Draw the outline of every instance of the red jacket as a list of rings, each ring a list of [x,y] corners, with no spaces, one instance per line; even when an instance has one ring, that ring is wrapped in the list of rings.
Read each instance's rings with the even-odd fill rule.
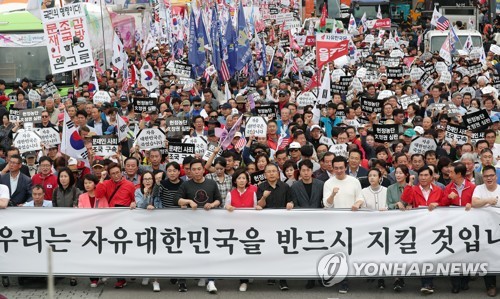
[[[107,198],[109,202],[109,207],[122,206],[129,207],[132,201],[135,201],[135,187],[133,183],[129,181],[122,177],[122,180],[116,183],[112,180],[106,180],[102,183],[99,183],[96,188],[95,193],[96,198]],[[113,191],[117,190],[116,193]]]
[[[39,173],[38,173],[33,176],[32,181],[32,186],[38,185],[42,185],[45,191],[45,200],[49,200],[52,201],[52,196],[54,189],[58,186],[57,177],[57,176],[52,173],[51,172],[48,176],[44,177]]]
[[[421,206],[429,206],[430,203],[437,203],[442,206],[443,191],[437,186],[431,183],[432,189],[429,196],[429,198],[427,202],[420,188],[420,185],[412,186],[408,185],[405,187],[401,196],[401,200],[411,205],[415,208]]]
[[[90,200],[88,192],[87,192],[80,195],[78,201],[78,208],[108,208],[108,200],[105,198],[96,198],[93,206],[91,206]]]
[[[465,186],[462,192],[462,196],[460,197],[458,192],[454,183],[452,182],[448,184],[443,192],[443,196],[442,201],[443,205],[465,206],[469,203],[470,205],[472,201],[472,196],[476,186],[471,182],[465,178],[464,182]],[[447,196],[454,192],[457,196],[456,198],[452,199]]]

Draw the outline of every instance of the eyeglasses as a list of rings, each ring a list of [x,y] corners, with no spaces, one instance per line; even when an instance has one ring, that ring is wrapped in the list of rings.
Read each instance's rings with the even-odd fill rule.
[[[495,174],[490,174],[492,175],[483,175],[483,178],[490,179],[488,178],[492,178],[496,176]]]
[[[43,118],[49,118],[49,116],[45,115],[40,116]]]
[[[201,104],[194,104],[194,107],[201,107]]]
[[[291,152],[295,151],[299,151],[301,149],[290,149]]]

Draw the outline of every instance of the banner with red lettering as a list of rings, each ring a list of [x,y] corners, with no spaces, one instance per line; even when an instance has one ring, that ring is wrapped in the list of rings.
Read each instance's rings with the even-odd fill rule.
[[[316,36],[316,61],[318,69],[321,69],[322,66],[336,59],[348,54],[348,47],[350,35],[346,34],[332,34],[322,33]]]

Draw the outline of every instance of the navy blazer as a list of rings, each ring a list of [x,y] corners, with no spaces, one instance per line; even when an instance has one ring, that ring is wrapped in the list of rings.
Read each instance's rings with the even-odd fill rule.
[[[104,136],[104,134],[107,130],[109,126],[109,124],[106,119],[101,117],[102,126],[102,130],[103,134]],[[87,123],[87,125],[93,128],[94,128],[95,123],[94,119],[90,119]]]
[[[18,182],[16,190],[12,192],[10,184],[10,174],[6,173],[0,177],[0,183],[8,187],[11,194],[11,197],[9,202],[9,206],[16,206],[32,200],[32,183],[31,178],[27,176],[22,173],[19,174]]]
[[[302,180],[295,182],[291,187],[292,192],[293,196],[294,206],[296,208],[322,208],[323,198],[323,188],[324,182],[313,178],[311,194],[310,199],[305,188]]]
[[[359,165],[357,174],[356,176],[357,178],[364,177],[368,176],[368,170],[365,168],[360,166]],[[346,170],[346,174],[348,174],[349,176],[350,170],[349,166]]]

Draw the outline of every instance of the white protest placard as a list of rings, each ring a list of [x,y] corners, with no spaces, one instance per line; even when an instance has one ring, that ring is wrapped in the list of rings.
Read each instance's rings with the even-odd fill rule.
[[[216,147],[216,145],[210,143],[209,145],[208,143],[207,149],[202,158],[204,161],[208,161],[214,152]],[[216,158],[220,156],[221,155],[223,151],[222,146],[219,151],[216,155]]]
[[[118,138],[117,136],[109,135],[103,136],[105,135],[101,136],[92,136],[92,149],[93,151],[96,155],[105,157],[114,155],[117,153],[118,149]]]
[[[61,143],[61,140],[59,132],[57,127],[49,127],[45,128],[40,128],[36,130],[41,139],[41,143],[48,147],[53,145],[57,145]]]
[[[286,22],[284,28],[285,31],[290,30],[293,28],[300,28],[301,26],[301,25],[300,21],[296,20],[294,20],[292,21]]]
[[[42,10],[41,14],[45,37],[51,69],[51,73],[53,74],[94,66],[94,62],[87,23],[83,3],[78,3],[74,4],[69,4],[62,7],[58,7]]]
[[[366,76],[367,70],[366,68],[362,67],[358,69],[356,73],[355,77],[360,78],[364,78]]]
[[[394,93],[390,90],[384,90],[382,91],[378,94],[377,100],[378,99],[383,99],[388,98],[394,95]]]
[[[366,35],[366,36],[364,40],[364,42],[370,44],[374,43],[375,39],[374,35],[370,34]]]
[[[436,150],[437,146],[436,142],[433,138],[417,137],[416,139],[412,140],[409,150],[410,155],[411,154],[416,154],[414,153],[424,154],[429,150]]]
[[[111,98],[108,92],[103,90],[100,90],[95,93],[93,97],[93,103],[96,104],[110,103],[111,102]]]
[[[40,102],[41,98],[40,94],[35,90],[33,89],[28,93],[28,97],[29,101],[34,102]]]
[[[143,129],[139,131],[136,137],[136,142],[140,149],[148,150],[155,148],[161,148],[165,146],[165,139],[166,141],[165,133],[161,129],[153,128],[146,128],[148,129]]]
[[[400,49],[396,49],[392,51],[391,50],[390,57],[398,57],[403,58],[404,56],[404,55],[403,51],[399,50]]]
[[[347,144],[335,144],[331,146],[330,145],[329,151],[335,154],[335,156],[341,156],[346,158],[348,157]]]
[[[352,90],[356,90],[358,93],[359,94],[363,92],[363,87],[362,83],[358,78],[354,78],[352,82],[351,83]]]
[[[271,15],[271,18],[276,20],[276,25],[280,25],[284,22],[288,23],[294,21],[294,18],[293,13],[281,13],[279,14]]]
[[[500,55],[500,47],[494,44],[493,43],[490,47],[490,51],[494,53],[496,55]]]
[[[207,151],[208,143],[206,137],[202,136],[196,136],[194,137],[187,137],[183,139],[183,143],[194,144],[195,146],[195,153],[198,154],[203,155]]]
[[[440,77],[439,82],[447,84],[451,82],[451,76],[450,72],[446,70],[447,71],[444,71],[440,73]]]
[[[448,71],[448,67],[444,62],[440,61],[438,61],[435,65],[435,69],[438,74],[439,74],[445,71]]]
[[[267,123],[264,117],[258,116],[253,116],[248,119],[247,120],[245,126],[245,136],[249,136],[253,135],[257,137],[266,137],[267,135]]]
[[[413,67],[410,72],[410,77],[412,81],[420,80],[420,79],[424,73],[424,70],[422,68],[418,67]]]
[[[319,143],[322,144],[327,145],[328,149],[331,146],[335,145],[334,144],[332,139],[327,137],[328,136],[321,136],[319,140]]]
[[[12,107],[12,108],[9,109],[9,121],[11,122],[15,122],[19,121],[20,110]]]
[[[296,104],[300,107],[304,107],[309,105],[314,106],[314,105],[316,101],[316,96],[311,92],[305,92],[301,94],[296,98]]]
[[[21,129],[16,133],[14,134],[13,145],[17,148],[19,149],[20,153],[24,153],[26,152],[40,150],[41,148],[41,139],[39,135],[35,132],[22,129]]]
[[[389,50],[390,50],[396,47],[397,46],[395,40],[391,38],[389,39],[387,39],[384,44],[384,49]]]
[[[416,94],[414,94],[410,96],[406,95],[402,96],[399,100],[400,103],[402,108],[406,110],[410,104],[414,103],[419,104],[420,99],[418,95]]]
[[[448,142],[452,143],[456,141],[458,145],[462,145],[468,142],[468,138],[466,134],[467,132],[467,128],[454,125],[450,124],[447,124],[446,129],[446,133],[445,140],[450,141]]]

